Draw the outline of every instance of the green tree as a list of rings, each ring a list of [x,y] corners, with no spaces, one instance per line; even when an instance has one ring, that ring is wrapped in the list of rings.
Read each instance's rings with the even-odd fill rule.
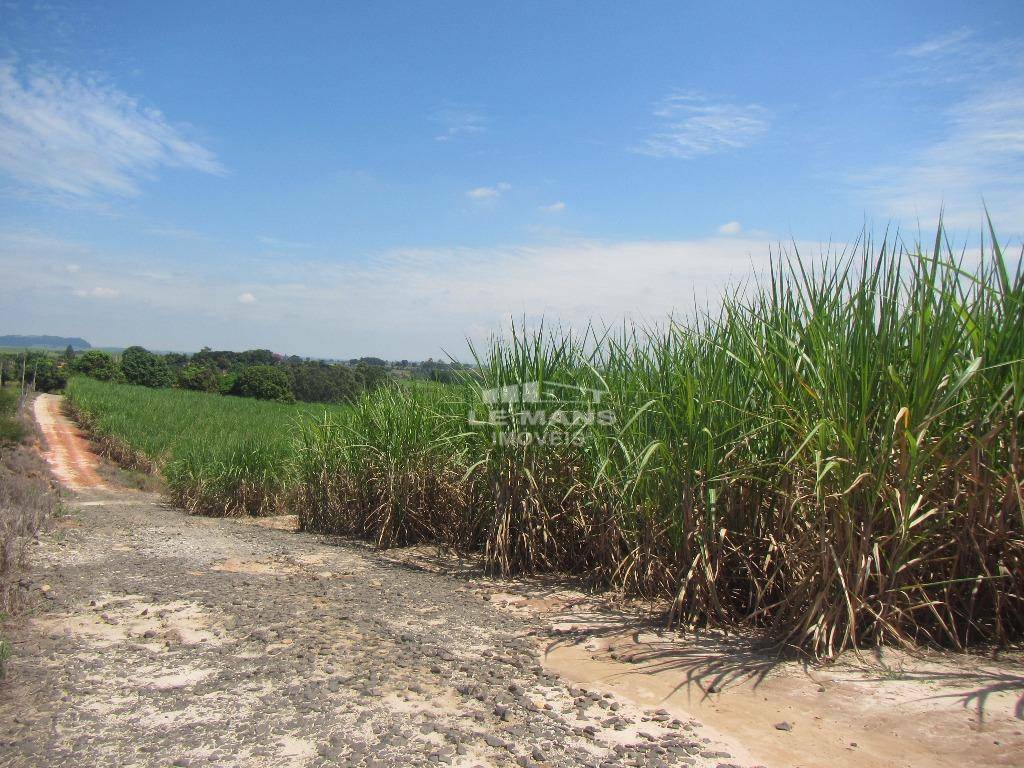
[[[355,367],[355,375],[362,388],[368,391],[371,391],[377,388],[390,378],[388,371],[385,367],[361,361]]]
[[[262,365],[268,366],[276,363],[278,358],[271,350],[265,349],[254,349],[244,351],[240,353],[235,353],[236,360],[243,365],[247,366]]]
[[[170,387],[173,382],[173,376],[166,362],[159,356],[139,346],[132,346],[123,351],[121,361],[121,369],[125,379],[129,383],[155,388]]]
[[[121,377],[121,370],[111,355],[100,350],[88,350],[76,358],[70,365],[70,370],[74,373],[80,373],[95,379],[106,381],[117,380]]]
[[[45,392],[51,392],[63,389],[67,382],[67,376],[64,368],[52,359],[42,359],[37,361],[33,374],[35,390]]]
[[[308,402],[323,402],[327,403],[348,401],[355,398],[360,386],[351,368],[341,365],[332,365],[322,362],[310,361],[287,365],[286,369],[291,379],[292,391],[297,400]]]
[[[188,355],[182,353],[172,352],[161,356],[164,361],[171,370],[173,372],[179,372],[188,365],[189,361]]]
[[[282,368],[268,365],[254,365],[246,368],[238,375],[232,390],[232,394],[264,400],[272,400],[284,402],[293,402],[294,398],[291,388],[290,378]]]

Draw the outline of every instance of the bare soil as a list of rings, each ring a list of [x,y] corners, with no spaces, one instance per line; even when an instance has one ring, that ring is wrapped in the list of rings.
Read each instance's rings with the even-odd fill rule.
[[[291,532],[288,520],[277,528],[234,520],[191,517],[154,495],[103,482],[98,460],[50,398],[37,411],[46,431],[48,460],[70,489],[68,512],[35,548],[30,588],[37,606],[5,627],[15,652],[0,690],[0,766],[405,766],[409,765],[578,766],[715,766],[731,760],[697,723],[675,720],[607,695],[571,687],[541,664],[544,624],[499,609],[462,578],[390,562],[362,543]]]
[[[572,610],[553,617],[553,631],[565,633],[549,644],[544,665],[568,679],[608,691],[639,706],[661,706],[677,717],[699,719],[731,752],[768,765],[807,768],[879,768],[921,766],[945,768],[1024,765],[1024,668],[1019,654],[991,658],[945,653],[910,654],[892,649],[847,654],[827,665],[783,659],[759,649],[753,638],[707,634],[685,637],[639,622],[631,613],[616,620],[608,610],[588,611],[578,603]]]

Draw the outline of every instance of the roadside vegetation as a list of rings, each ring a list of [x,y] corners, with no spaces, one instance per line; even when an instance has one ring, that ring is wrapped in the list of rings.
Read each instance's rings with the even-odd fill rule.
[[[719,309],[659,328],[582,333],[519,328],[478,351],[477,365],[446,386],[377,386],[338,408],[311,408],[111,385],[75,377],[67,390],[74,407],[102,438],[123,443],[163,469],[174,496],[192,511],[231,514],[296,510],[306,530],[365,536],[386,547],[431,540],[479,553],[492,573],[559,571],[585,574],[594,584],[672,600],[671,618],[683,626],[756,626],[780,644],[828,657],[852,646],[938,644],[960,648],[975,642],[1009,643],[1024,636],[1024,500],[1020,437],[1024,422],[1024,279],[1019,255],[1008,259],[991,239],[979,267],[966,268],[939,233],[930,249],[865,239],[847,253],[812,265],[797,254],[778,259],[766,281],[727,295]]]
[[[24,594],[18,584],[26,568],[26,549],[55,508],[57,499],[41,456],[32,446],[35,435],[19,405],[18,391],[12,387],[0,387],[0,625],[8,615],[22,607]],[[3,677],[4,663],[10,652],[7,642],[0,635],[0,677]]]
[[[68,363],[75,352],[69,349],[63,356],[59,352],[39,350],[0,351],[0,388],[7,386],[15,386],[21,391],[25,389],[48,392],[60,390],[65,386],[69,372]]]

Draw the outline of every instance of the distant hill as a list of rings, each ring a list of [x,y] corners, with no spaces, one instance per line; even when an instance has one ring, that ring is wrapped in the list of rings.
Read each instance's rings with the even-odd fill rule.
[[[64,337],[44,335],[6,335],[0,337],[0,347],[13,348],[25,348],[64,349],[69,345],[76,350],[83,350],[90,349],[91,345],[86,340],[76,337]]]

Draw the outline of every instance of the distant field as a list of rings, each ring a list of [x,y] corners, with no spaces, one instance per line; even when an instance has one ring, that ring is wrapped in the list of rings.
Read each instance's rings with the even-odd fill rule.
[[[291,483],[295,434],[301,419],[332,413],[336,419],[346,407],[314,404],[284,404],[180,390],[156,389],[98,381],[77,375],[68,382],[67,399],[110,453],[125,465],[158,470],[166,479],[174,497],[191,511],[222,515],[283,513]]]

